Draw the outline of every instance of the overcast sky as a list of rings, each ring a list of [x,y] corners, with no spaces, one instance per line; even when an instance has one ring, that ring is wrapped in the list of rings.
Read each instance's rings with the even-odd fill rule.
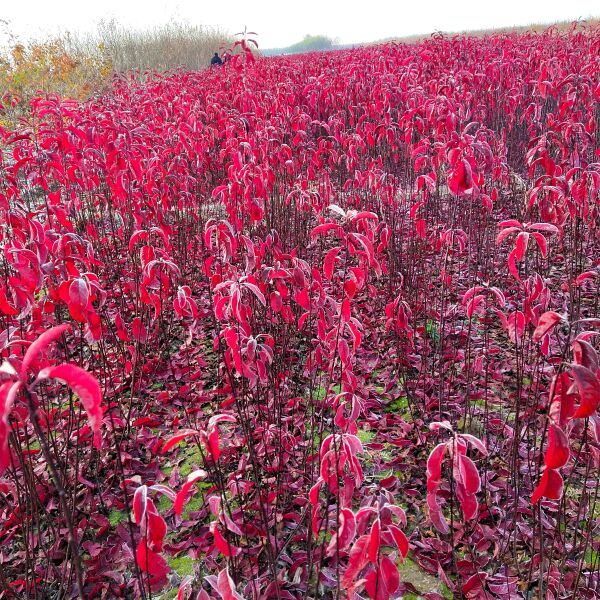
[[[9,21],[11,30],[23,40],[54,32],[58,29],[76,31],[93,31],[99,21],[114,19],[131,28],[142,28],[163,23],[170,20],[188,21],[193,24],[217,26],[233,34],[245,26],[258,33],[259,46],[264,48],[285,46],[300,40],[306,34],[323,34],[338,39],[341,44],[376,40],[388,37],[444,31],[455,31],[568,20],[600,15],[600,0],[431,0],[427,1],[405,0],[304,0],[297,1],[219,0],[103,0],[0,0],[0,18]]]

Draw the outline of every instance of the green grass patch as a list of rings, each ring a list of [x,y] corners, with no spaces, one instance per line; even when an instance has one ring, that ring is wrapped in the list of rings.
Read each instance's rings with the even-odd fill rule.
[[[188,575],[194,575],[193,559],[187,555],[183,555],[178,557],[169,557],[167,560],[170,567],[182,578]]]
[[[185,478],[194,470],[202,466],[202,456],[199,449],[196,445],[192,445],[185,448],[182,452],[180,456],[182,456],[183,460],[180,464],[180,475]]]
[[[435,577],[426,572],[413,560],[408,556],[404,562],[398,562],[400,580],[412,584],[420,593],[436,592],[448,600],[452,600],[454,597],[452,593],[445,584]],[[411,595],[405,595],[404,598],[411,598],[415,599],[422,598],[422,596],[413,594]]]
[[[189,519],[191,513],[200,511],[204,505],[204,493],[198,493],[194,496],[185,504],[182,514],[182,519]],[[201,485],[206,485],[207,487],[211,487],[211,484],[198,484]]]
[[[325,399],[327,395],[327,390],[324,386],[320,385],[315,388],[313,392],[313,398],[318,401],[321,401]],[[331,393],[334,395],[341,393],[341,386],[338,384],[336,384],[331,387]]]
[[[172,502],[169,498],[169,497],[163,494],[161,494],[158,499],[157,506],[159,513],[162,513],[167,511],[171,508],[173,503]]]
[[[394,400],[385,407],[385,413],[394,413],[399,414],[403,416],[409,414],[409,404],[408,397],[404,396],[400,396]]]
[[[588,548],[585,555],[584,559],[587,569],[595,568],[599,563],[599,553],[591,548]]]
[[[116,528],[120,522],[125,522],[127,519],[127,514],[125,511],[121,511],[114,509],[112,509],[109,514],[108,517],[111,527]]]
[[[316,400],[320,401],[324,399],[326,397],[327,393],[326,389],[323,386],[319,385],[315,390],[313,395]]]
[[[358,430],[357,432],[357,436],[361,442],[363,444],[367,444],[371,442],[375,436],[375,432],[368,430]]]

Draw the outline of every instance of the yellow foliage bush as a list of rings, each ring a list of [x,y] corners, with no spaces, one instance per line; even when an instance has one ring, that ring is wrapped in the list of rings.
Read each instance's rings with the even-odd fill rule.
[[[58,94],[61,98],[83,99],[106,86],[113,71],[112,63],[99,44],[95,53],[80,52],[70,47],[68,36],[41,42],[33,42],[26,46],[18,42],[0,55],[0,125],[7,127],[13,126],[19,116],[27,115],[30,99],[48,93]]]
[[[112,21],[100,25],[97,34],[66,34],[44,41],[32,41],[26,45],[21,43],[11,34],[7,23],[0,18],[0,32],[10,40],[4,49],[0,48],[0,127],[13,129],[19,117],[28,115],[32,98],[50,93],[65,98],[81,100],[105,89],[114,73],[132,72],[143,75],[147,71],[168,71],[176,68],[199,69],[208,67],[213,53],[231,45],[233,41],[229,35],[217,29],[185,23],[169,22],[151,29],[134,30]]]

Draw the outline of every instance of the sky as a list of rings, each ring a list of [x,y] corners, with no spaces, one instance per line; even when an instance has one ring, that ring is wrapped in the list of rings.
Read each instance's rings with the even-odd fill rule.
[[[216,0],[102,0],[0,0],[0,19],[9,22],[9,29],[23,41],[62,31],[93,32],[100,21],[115,19],[125,26],[140,29],[165,23],[170,20],[186,21],[196,25],[214,26],[233,34],[245,27],[258,33],[258,47],[268,48],[286,46],[301,40],[306,34],[330,36],[343,44],[348,44],[441,31],[458,31],[570,20],[600,15],[600,0],[424,0],[302,0],[298,1]]]

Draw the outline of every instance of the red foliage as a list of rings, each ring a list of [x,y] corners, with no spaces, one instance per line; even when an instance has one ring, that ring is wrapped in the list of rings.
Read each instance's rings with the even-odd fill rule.
[[[563,33],[444,38],[304,56],[256,59],[245,36],[238,55],[221,69],[115,80],[111,92],[82,103],[47,97],[34,100],[31,119],[17,131],[0,131],[0,528],[1,562],[0,595],[26,597],[143,597],[176,581],[180,598],[393,598],[410,593],[439,597],[402,580],[397,564],[408,556],[465,598],[594,597],[598,590],[596,521],[600,463],[599,278],[600,232],[599,28]],[[167,557],[191,556],[195,572],[179,582]]]

